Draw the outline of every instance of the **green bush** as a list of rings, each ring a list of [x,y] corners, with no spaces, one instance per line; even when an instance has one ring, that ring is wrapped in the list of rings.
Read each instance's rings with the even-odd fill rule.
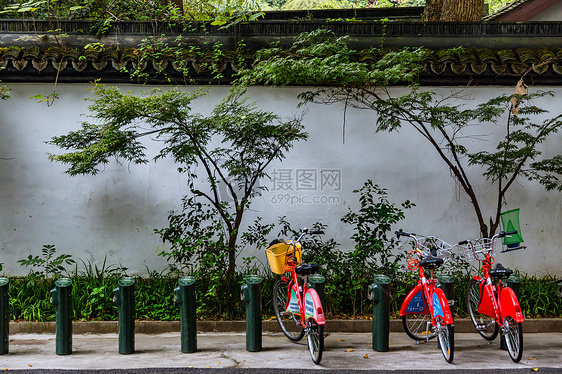
[[[102,320],[118,320],[118,308],[113,302],[113,292],[122,273],[114,266],[112,271],[106,271],[104,276],[97,276],[93,273],[72,274],[74,320],[79,321]],[[173,291],[178,283],[178,277],[170,273],[149,272],[141,277],[136,277],[136,302],[137,318],[141,320],[179,320],[179,307],[174,304]],[[10,294],[9,319],[14,320],[39,321],[55,321],[55,308],[50,302],[50,290],[54,288],[54,280],[45,278],[38,279],[27,277],[11,278],[9,290]],[[368,285],[372,282],[372,278],[345,278],[328,276],[326,280],[326,309],[328,318],[368,318],[372,312],[372,304],[361,293],[366,294]],[[556,277],[550,276],[538,277],[519,274],[522,278],[520,303],[524,314],[527,318],[548,317],[562,317],[562,299],[556,295],[557,289]],[[239,297],[240,288],[244,282],[244,274],[238,273],[237,277],[238,281],[237,287],[230,295],[222,294],[222,303],[234,306],[226,314],[224,307],[207,302],[202,304],[202,295],[208,292],[210,285],[201,279],[196,280],[196,290],[198,297],[198,319],[215,320],[223,319],[236,320],[245,318],[245,308]],[[417,281],[415,272],[407,272],[391,281],[391,318],[398,318],[400,307],[404,298]],[[263,318],[267,319],[273,316],[272,303],[272,290],[278,276],[265,271],[259,274],[263,277],[262,288]],[[460,277],[455,279],[455,312],[457,317],[465,319],[468,315],[466,309],[465,292],[469,277]],[[362,290],[355,288],[358,284],[364,285]],[[217,300],[215,304],[221,304],[221,300]]]

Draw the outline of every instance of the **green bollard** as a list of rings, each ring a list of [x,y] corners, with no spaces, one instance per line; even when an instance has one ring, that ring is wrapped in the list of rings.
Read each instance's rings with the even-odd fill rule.
[[[438,275],[438,282],[437,287],[443,290],[448,302],[452,314],[454,317],[454,284],[455,278],[451,275]]]
[[[391,278],[385,275],[375,275],[374,279],[374,283],[369,286],[368,298],[373,301],[372,337],[372,349],[381,352],[387,352],[389,348],[390,319],[389,315],[390,303],[390,288]]]
[[[119,280],[118,287],[114,289],[114,297],[113,301],[119,306],[119,354],[130,354],[134,353],[135,339],[135,316],[136,312],[135,307],[135,279],[128,277],[124,277]]]
[[[55,288],[50,291],[51,295],[51,302],[56,308],[56,355],[68,355],[72,353],[72,281],[68,278],[62,278],[55,281]]]
[[[241,289],[241,299],[246,302],[246,350],[250,352],[258,352],[262,350],[262,337],[261,292],[261,287],[262,277],[255,275],[246,276],[246,282]]]
[[[181,342],[181,353],[193,353],[197,351],[196,309],[195,278],[190,276],[187,277],[184,277],[179,280],[179,286],[175,290],[175,301],[180,307]]]
[[[1,277],[0,280],[0,355],[9,353],[9,279]]]
[[[323,308],[325,309],[325,277],[320,274],[313,274],[308,277],[308,279],[311,288],[315,289],[320,299]]]
[[[520,288],[521,278],[513,274],[507,278],[506,283],[507,287],[511,288],[514,292],[518,299],[520,298]],[[507,344],[505,341],[506,336],[502,334],[501,333],[500,342],[500,349],[508,351],[507,350]]]

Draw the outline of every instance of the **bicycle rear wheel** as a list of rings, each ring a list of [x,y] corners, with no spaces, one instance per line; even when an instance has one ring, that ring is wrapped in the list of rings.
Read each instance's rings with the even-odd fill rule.
[[[523,349],[523,335],[521,323],[516,322],[512,317],[509,316],[504,318],[504,326],[508,327],[507,333],[505,335],[505,340],[508,351],[511,359],[516,363],[520,361],[522,357]]]
[[[491,341],[497,337],[499,331],[499,327],[495,321],[495,319],[487,315],[479,313],[477,310],[480,300],[480,282],[474,279],[471,279],[468,284],[466,292],[466,297],[467,309],[473,324],[480,335],[485,339]]]
[[[406,333],[409,337],[417,341],[421,341],[431,339],[433,339],[436,335],[431,326],[431,317],[429,314],[425,314],[411,313],[412,314],[407,314],[402,317],[403,326]]]
[[[452,325],[444,325],[442,321],[437,321],[437,331],[439,346],[442,352],[443,356],[448,363],[452,363],[454,356],[454,331]]]
[[[318,325],[315,320],[312,318],[308,320],[307,327],[307,340],[308,346],[313,362],[318,365],[321,361],[324,348],[324,344],[323,325]]]
[[[274,287],[273,300],[273,307],[276,318],[282,331],[287,338],[293,341],[298,341],[302,339],[305,332],[300,322],[301,320],[301,316],[286,310],[288,299],[288,292],[291,282],[281,279],[276,282]]]

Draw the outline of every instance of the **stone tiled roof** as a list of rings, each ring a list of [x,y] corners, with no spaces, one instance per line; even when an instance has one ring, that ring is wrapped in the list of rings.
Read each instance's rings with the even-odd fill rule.
[[[240,68],[240,60],[234,52],[237,40],[243,40],[248,51],[243,61],[245,67],[252,67],[255,51],[275,44],[281,47],[290,47],[298,34],[326,27],[337,36],[346,35],[349,45],[356,50],[365,51],[374,47],[397,48],[422,46],[432,51],[425,58],[425,69],[420,76],[422,84],[443,85],[464,85],[470,82],[489,85],[513,84],[524,72],[533,79],[535,84],[562,85],[562,22],[437,22],[429,23],[400,21],[396,22],[363,21],[359,22],[280,20],[275,19],[241,24],[234,32],[214,27],[202,26],[184,34],[182,25],[156,24],[149,22],[125,22],[115,24],[108,35],[97,36],[76,30],[88,30],[92,23],[85,21],[59,21],[56,26],[60,37],[49,31],[50,23],[30,20],[0,20],[0,80],[4,82],[55,82],[81,83],[100,79],[106,83],[130,83],[135,82],[188,84],[229,83]],[[214,45],[219,45],[224,54],[220,61],[214,61],[212,51]],[[143,49],[156,48],[150,58],[141,58]],[[184,50],[173,49],[180,34]],[[464,48],[460,54],[449,50],[460,46]],[[366,53],[361,53],[364,59],[377,58]],[[146,39],[155,35],[161,35],[147,44]],[[133,70],[140,74],[131,77]]]
[[[212,69],[213,60],[210,54],[196,54],[185,52],[179,60],[173,56],[159,55],[158,58],[141,59],[137,48],[111,49],[102,51],[73,49],[62,50],[57,48],[42,49],[37,47],[30,48],[11,47],[0,49],[0,78],[4,83],[13,82],[52,82],[58,75],[58,81],[76,83],[89,82],[99,78],[106,83],[146,82],[151,83],[167,83],[186,84],[229,83],[240,68],[239,61],[233,52],[225,52],[224,57]],[[523,74],[528,74],[537,84],[562,85],[562,49],[545,48],[535,49],[522,49],[494,51],[489,49],[470,49],[459,53],[451,50],[438,50],[429,52],[425,58],[425,68],[420,77],[423,84],[465,84],[470,80],[484,84],[510,84]],[[376,55],[361,51],[359,59],[364,60],[376,59]],[[251,67],[254,55],[248,54],[244,60],[247,67]],[[130,73],[135,70],[142,74],[132,77]],[[222,78],[216,79],[216,73],[220,73]]]

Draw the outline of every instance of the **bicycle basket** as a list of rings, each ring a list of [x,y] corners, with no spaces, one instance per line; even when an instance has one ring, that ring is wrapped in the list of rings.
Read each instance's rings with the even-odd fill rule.
[[[424,257],[432,254],[432,250],[436,250],[436,257],[441,258],[446,261],[450,260],[452,246],[448,243],[437,237],[432,236],[428,236],[418,241],[418,248],[422,253]]]
[[[272,272],[276,274],[283,274],[291,270],[302,262],[301,253],[301,244],[297,243],[295,246],[282,242],[266,248],[266,252],[269,264]],[[293,256],[293,260],[290,265],[287,263],[287,259]],[[295,257],[297,261],[294,261]]]
[[[485,259],[487,255],[493,256],[494,244],[492,240],[488,238],[482,238],[474,241],[474,253],[470,244],[456,246],[458,249],[458,255],[465,261],[470,262],[477,261],[481,261]]]

